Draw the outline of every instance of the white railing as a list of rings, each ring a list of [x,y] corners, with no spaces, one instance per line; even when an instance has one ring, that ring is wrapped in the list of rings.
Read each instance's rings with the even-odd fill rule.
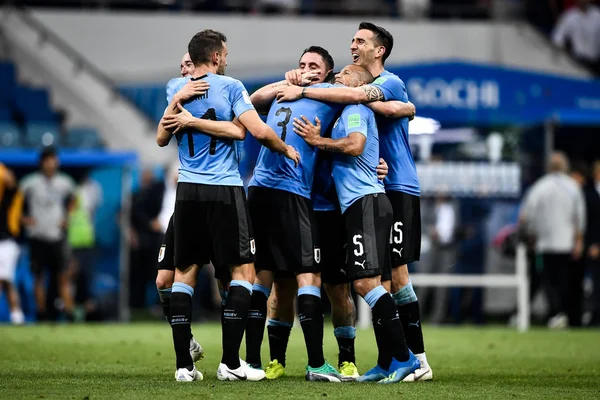
[[[502,287],[515,288],[517,292],[517,327],[519,331],[523,332],[528,330],[530,325],[530,310],[529,279],[527,271],[527,265],[526,248],[524,244],[518,243],[515,259],[515,272],[513,275],[503,274],[462,275],[458,274],[411,274],[411,280],[414,286],[459,287],[482,287],[497,288]],[[371,312],[367,303],[360,297],[358,304],[358,316],[357,327],[365,329],[371,327]]]

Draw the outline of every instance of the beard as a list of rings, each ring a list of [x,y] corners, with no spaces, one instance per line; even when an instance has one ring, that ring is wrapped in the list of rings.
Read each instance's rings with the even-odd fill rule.
[[[225,75],[225,73],[226,65],[220,65],[217,70],[217,74],[220,75]]]

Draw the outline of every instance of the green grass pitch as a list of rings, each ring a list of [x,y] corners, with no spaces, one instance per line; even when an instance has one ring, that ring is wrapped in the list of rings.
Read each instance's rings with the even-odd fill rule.
[[[174,356],[169,327],[163,323],[150,324],[106,325],[49,325],[18,327],[0,326],[0,398],[135,399],[161,398],[270,399],[298,398],[385,399],[400,398],[407,399],[456,398],[541,399],[558,398],[589,399],[600,398],[600,334],[597,330],[557,332],[537,329],[524,334],[503,328],[425,328],[427,354],[434,371],[434,382],[402,383],[393,385],[313,383],[303,381],[306,355],[300,328],[293,329],[289,347],[286,377],[276,381],[250,382],[218,382],[215,376],[220,356],[220,326],[213,324],[197,324],[192,327],[196,337],[206,350],[206,358],[196,364],[204,374],[204,381],[185,383],[174,382]],[[358,365],[361,373],[375,364],[376,348],[372,331],[359,331],[356,346]],[[325,355],[333,364],[337,364],[337,348],[330,324],[325,327]],[[269,361],[266,340],[263,349],[263,362]]]

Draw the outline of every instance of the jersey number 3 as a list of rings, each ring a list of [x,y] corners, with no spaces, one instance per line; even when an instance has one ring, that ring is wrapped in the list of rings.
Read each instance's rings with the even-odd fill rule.
[[[291,109],[286,107],[282,107],[276,111],[276,116],[280,116],[282,113],[286,115],[285,116],[283,120],[276,124],[282,128],[281,139],[281,140],[285,142],[286,137],[287,133],[287,125],[289,122],[291,117],[292,111]]]
[[[216,113],[214,108],[210,108],[199,118],[202,119],[217,121]],[[192,158],[195,154],[194,144],[193,137],[193,133],[190,131],[187,132],[188,140],[189,154]],[[209,154],[213,156],[216,152],[217,138],[211,135],[210,145],[209,150]]]

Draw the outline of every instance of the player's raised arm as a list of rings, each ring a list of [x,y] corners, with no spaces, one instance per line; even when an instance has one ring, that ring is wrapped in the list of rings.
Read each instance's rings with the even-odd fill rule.
[[[300,87],[292,86],[281,88],[277,91],[277,98],[279,102],[290,101],[294,101],[303,98],[307,98],[315,100],[322,101],[345,104],[356,104],[372,102],[373,101],[384,100],[384,96],[383,92],[378,86],[372,85],[365,85],[357,88],[345,87],[321,88]]]
[[[225,139],[244,140],[246,133],[245,128],[236,117],[233,121],[212,121],[212,120],[196,118],[179,103],[177,103],[180,114],[165,115],[161,120],[161,124],[167,130],[173,134],[175,134],[184,129],[190,129]]]
[[[279,89],[292,85],[306,86],[310,84],[314,78],[320,74],[320,70],[309,71],[304,73],[302,73],[300,69],[296,69],[287,72],[285,75],[286,79],[284,80],[267,85],[259,89],[252,94],[250,98],[254,106],[260,114],[267,114],[272,103],[276,96]]]
[[[316,147],[322,150],[337,153],[347,154],[354,157],[359,156],[363,153],[366,142],[366,138],[365,134],[359,131],[349,133],[345,138],[335,139],[321,137],[321,126],[319,118],[315,118],[315,126],[306,117],[302,116],[302,119],[294,118],[294,132],[303,138],[308,144]]]
[[[409,102],[407,103],[400,101],[395,100],[391,101],[376,101],[364,104],[377,114],[382,115],[389,118],[403,118],[407,117],[411,120],[413,120],[415,116],[416,112],[416,108],[413,103]]]

